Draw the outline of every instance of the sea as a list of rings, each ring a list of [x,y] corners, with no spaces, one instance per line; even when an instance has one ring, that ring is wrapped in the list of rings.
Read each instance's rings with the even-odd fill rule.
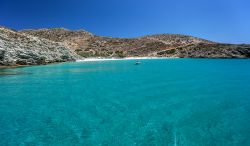
[[[250,146],[250,59],[147,59],[140,60],[141,64],[135,65],[135,60],[122,60],[86,62],[76,62],[24,67],[6,68],[0,68],[0,146],[11,146],[81,146]]]

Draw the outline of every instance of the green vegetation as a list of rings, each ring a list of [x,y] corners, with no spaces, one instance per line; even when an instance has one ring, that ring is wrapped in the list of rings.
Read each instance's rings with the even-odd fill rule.
[[[122,58],[126,57],[125,53],[122,51],[115,51],[115,53],[118,57]]]
[[[165,50],[157,53],[158,55],[171,54],[175,54],[176,53],[176,49],[173,49],[169,50]]]
[[[172,50],[167,50],[166,53],[169,54],[173,54],[177,51],[174,49],[170,49]]]
[[[93,53],[91,52],[86,52],[80,51],[82,52],[77,52],[77,54],[81,56],[86,58],[89,57],[93,57]]]

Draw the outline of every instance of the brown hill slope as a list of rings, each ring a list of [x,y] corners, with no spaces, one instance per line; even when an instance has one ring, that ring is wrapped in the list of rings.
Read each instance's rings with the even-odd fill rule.
[[[61,42],[67,47],[69,47],[74,50],[80,48],[84,48],[88,46],[88,44],[87,40],[88,40],[93,37],[94,37],[94,35],[86,31],[82,30],[72,31],[62,28],[56,28],[52,29],[47,29],[29,30],[25,30],[19,31],[22,33],[31,35],[46,39],[56,42]]]
[[[50,29],[28,30],[16,31],[4,27],[0,27],[0,65],[21,65],[40,64],[65,61],[70,61],[82,58],[93,57],[133,57],[137,56],[144,57],[173,57],[196,58],[250,58],[250,45],[242,45],[222,44],[190,36],[184,35],[169,34],[153,35],[135,38],[115,38],[96,36],[86,31],[82,30],[73,31],[60,28]]]
[[[63,42],[68,47],[74,50],[75,52],[83,57],[123,57],[140,56],[163,57],[177,57],[208,58],[249,58],[250,45],[233,45],[217,43],[202,39],[190,36],[183,35],[169,34],[154,35],[130,39],[126,38],[114,38],[95,36],[83,30],[79,34],[79,31],[71,31],[63,29],[47,29],[43,30],[37,30],[21,31],[22,33],[26,33],[59,42]]]

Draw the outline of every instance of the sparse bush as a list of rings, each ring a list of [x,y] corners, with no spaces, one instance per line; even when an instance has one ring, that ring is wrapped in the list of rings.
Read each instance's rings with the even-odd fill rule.
[[[77,49],[74,51],[78,52],[82,51],[82,49]]]
[[[167,50],[166,53],[169,54],[173,54],[177,51],[174,49],[170,49],[172,50]]]
[[[84,52],[80,51],[82,52],[77,52],[78,54],[79,55],[86,58],[89,57],[93,57],[93,56],[92,52]]]
[[[68,60],[69,58],[69,56],[65,55],[64,54],[61,58],[63,59],[61,60]]]
[[[122,58],[126,57],[125,53],[122,51],[117,51],[114,53],[116,53],[118,57]]]

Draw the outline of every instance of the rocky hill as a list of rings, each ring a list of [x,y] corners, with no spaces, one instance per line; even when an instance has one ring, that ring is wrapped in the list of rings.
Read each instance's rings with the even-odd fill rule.
[[[84,30],[80,30],[74,31],[61,28],[49,29],[28,30],[16,31],[4,27],[0,27],[0,65],[23,65],[42,64],[66,61],[73,61],[77,59],[92,57],[148,57],[171,57],[194,58],[250,58],[250,45],[241,45],[223,44],[210,41],[190,36],[183,35],[169,34],[154,35],[135,38],[115,38],[96,36]]]
[[[44,64],[58,62],[70,61],[74,61],[78,56],[77,54],[65,47],[62,43],[56,42],[46,39],[18,32],[4,27],[0,27],[0,65],[8,66],[21,65],[31,65]]]
[[[79,55],[86,58],[89,57],[132,57],[136,56],[143,57],[141,56],[160,57],[174,57],[197,58],[249,58],[250,54],[250,45],[239,45],[223,44],[210,41],[190,36],[173,34],[166,34],[146,36],[137,38],[115,38],[96,36],[88,32],[83,30],[79,31],[73,31],[62,29],[45,29],[41,30],[36,30],[22,31],[20,32],[48,39],[53,41],[60,42],[64,43],[67,47],[75,51]]]
[[[80,48],[86,48],[88,45],[88,40],[95,36],[94,35],[86,31],[82,30],[72,31],[62,28],[56,28],[52,29],[47,29],[29,30],[24,30],[20,31],[21,33],[26,34],[27,34],[50,40],[56,42],[61,42],[67,47],[68,47],[73,50]]]

